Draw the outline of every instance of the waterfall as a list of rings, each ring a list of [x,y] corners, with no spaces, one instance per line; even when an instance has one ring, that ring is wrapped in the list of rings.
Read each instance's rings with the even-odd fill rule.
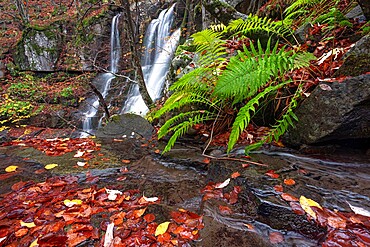
[[[94,80],[94,84],[99,91],[103,97],[105,99],[108,94],[112,80],[116,77],[114,74],[118,72],[118,66],[121,54],[121,50],[119,28],[119,19],[122,14],[118,14],[113,17],[111,26],[110,45],[110,63],[109,72],[98,75]],[[99,100],[97,96],[94,97],[87,100],[89,105],[88,109],[83,113],[84,119],[82,125],[85,132],[81,135],[85,136],[89,133],[94,133],[95,129],[101,124],[101,117],[99,120],[97,115],[99,107]]]
[[[152,20],[152,21],[148,27],[144,39],[144,43],[143,43],[145,50],[142,56],[141,63],[145,81],[148,92],[152,100],[157,100],[161,95],[164,85],[165,80],[170,64],[170,62],[178,44],[180,36],[180,29],[178,29],[171,34],[171,28],[174,18],[174,5],[170,8],[162,11],[157,19]],[[140,115],[144,115],[149,111],[140,94],[138,85],[135,84],[130,87],[127,99],[122,110],[122,113],[134,113]]]

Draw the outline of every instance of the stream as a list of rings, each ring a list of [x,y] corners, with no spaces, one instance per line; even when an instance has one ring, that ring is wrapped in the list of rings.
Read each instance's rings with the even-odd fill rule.
[[[161,143],[149,143],[143,139],[126,138],[121,140],[104,139],[94,140],[101,144],[101,148],[90,162],[88,167],[80,167],[76,165],[78,158],[73,158],[73,152],[58,156],[48,156],[44,153],[31,147],[17,146],[0,146],[0,175],[2,182],[0,194],[11,192],[11,186],[19,181],[28,181],[43,182],[47,177],[70,175],[78,177],[78,183],[83,187],[95,186],[121,190],[139,189],[147,196],[155,196],[161,198],[161,203],[152,209],[156,212],[158,221],[165,220],[169,211],[181,208],[203,215],[204,229],[200,230],[200,239],[192,242],[191,246],[294,246],[320,246],[326,231],[304,217],[293,213],[288,202],[282,199],[274,189],[275,185],[283,185],[284,192],[299,198],[303,195],[318,202],[321,206],[333,210],[351,212],[349,204],[369,210],[370,200],[370,166],[369,157],[361,153],[351,152],[334,155],[304,155],[291,151],[278,149],[261,151],[253,154],[250,160],[264,165],[255,165],[225,158],[213,159],[207,163],[196,145],[177,145],[171,152],[162,156],[157,151]],[[211,182],[219,183],[225,181],[234,172],[241,174],[224,189],[229,192],[233,186],[239,186],[243,189],[238,195],[237,202],[232,204],[213,198],[202,200],[202,190]],[[273,244],[269,238],[274,231],[283,236],[283,240]],[[17,165],[20,169],[10,175],[3,170],[10,165]],[[40,169],[51,163],[59,164],[56,168],[40,173]],[[264,174],[271,169],[280,176],[274,179]],[[284,184],[283,180],[293,178],[296,184],[289,186]],[[231,213],[223,213],[220,206],[229,206]],[[236,150],[235,157],[249,161],[240,154],[242,150]]]

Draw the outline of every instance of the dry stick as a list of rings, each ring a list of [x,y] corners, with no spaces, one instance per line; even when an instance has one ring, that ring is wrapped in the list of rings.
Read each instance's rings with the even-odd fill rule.
[[[205,153],[209,146],[213,138],[213,136],[215,124],[219,116],[220,112],[220,110],[217,115],[215,120],[213,123],[209,140],[202,154],[202,156],[213,159],[220,160],[227,160],[238,161],[246,163],[250,163],[250,164],[266,167],[269,166],[261,163],[251,161],[238,158],[224,157],[217,157],[209,155],[206,155]]]
[[[93,91],[98,97],[99,99],[99,103],[103,108],[106,115],[108,119],[110,118],[110,114],[106,103],[104,98],[98,89],[90,82],[89,81],[89,85]]]
[[[248,163],[259,166],[268,167],[268,165],[261,163],[256,162],[243,159],[238,158],[224,157],[217,157],[209,155],[201,154],[204,156],[208,158],[219,160],[226,160],[237,161],[241,162]]]

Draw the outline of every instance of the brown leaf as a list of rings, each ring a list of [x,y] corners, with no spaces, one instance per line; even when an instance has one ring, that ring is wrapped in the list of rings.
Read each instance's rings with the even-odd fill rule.
[[[295,201],[299,201],[299,199],[287,193],[282,193],[280,196],[286,201],[290,202]]]
[[[276,244],[280,243],[284,241],[284,236],[279,232],[270,232],[269,237],[269,239],[272,244]]]

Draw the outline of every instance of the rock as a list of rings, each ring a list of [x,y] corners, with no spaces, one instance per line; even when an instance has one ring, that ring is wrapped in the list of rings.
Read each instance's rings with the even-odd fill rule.
[[[344,62],[342,66],[338,70],[335,74],[335,76],[357,76],[365,73],[370,71],[370,35],[366,35],[357,42],[354,47],[349,50],[344,57]]]
[[[350,12],[348,12],[345,16],[346,18],[351,19],[359,19],[361,21],[366,21],[366,18],[362,9],[360,5],[355,6]]]
[[[46,71],[53,71],[59,56],[61,44],[60,30],[56,27],[50,27],[44,30],[29,29],[23,33],[23,37],[17,46],[17,50],[16,54],[14,58],[16,63],[21,70]]]
[[[226,0],[224,1],[233,7],[239,12],[243,13],[244,14],[251,14],[249,13],[255,14],[262,5],[268,1],[264,0],[242,0]]]
[[[96,136],[100,138],[115,138],[132,137],[136,137],[138,136],[146,138],[151,138],[154,130],[153,126],[145,119],[138,115],[132,114],[124,114],[112,116],[111,121],[105,126],[97,130]]]
[[[367,20],[370,20],[370,1],[368,0],[359,0],[357,1],[358,3],[361,7]]]
[[[320,84],[312,93],[301,105],[296,112],[299,121],[294,128],[290,128],[283,138],[285,144],[293,146],[298,146],[302,144],[315,144],[330,141],[336,141],[350,139],[359,139],[370,138],[370,75],[362,75],[357,77],[347,79],[342,82],[336,82],[328,84],[324,83]]]

